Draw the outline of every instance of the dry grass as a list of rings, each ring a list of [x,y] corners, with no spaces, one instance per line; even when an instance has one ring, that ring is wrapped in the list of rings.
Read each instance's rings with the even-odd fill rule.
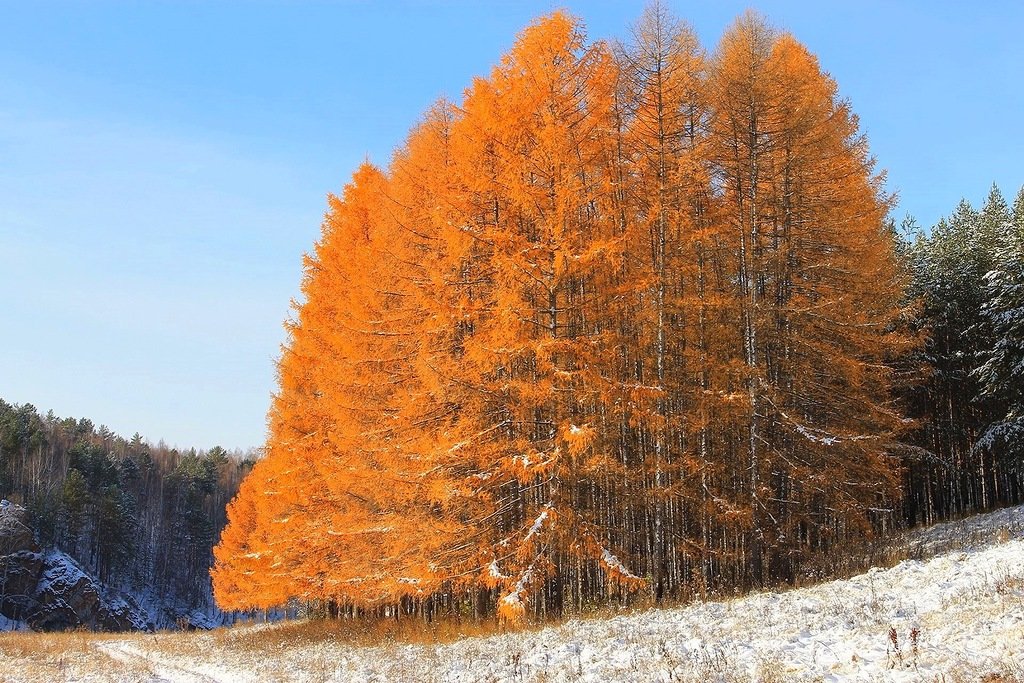
[[[219,647],[259,652],[269,647],[304,647],[323,643],[344,644],[359,646],[378,646],[394,644],[429,645],[448,644],[467,637],[485,637],[508,632],[509,628],[492,619],[476,622],[442,618],[429,622],[415,618],[373,620],[361,619],[314,619],[248,627],[226,627],[203,633],[182,634],[177,638],[210,639]],[[545,623],[528,624],[514,630],[536,630],[557,624],[550,621]]]
[[[321,682],[350,680],[342,661],[352,648],[372,647],[373,657],[391,658],[404,643],[416,642],[425,646],[454,640],[467,635],[489,635],[472,629],[435,626],[426,630],[412,623],[377,623],[369,630],[364,622],[347,623],[317,620],[273,625],[247,626],[204,632],[118,635],[81,632],[58,634],[0,634],[0,683],[49,683],[53,681],[139,681],[174,677],[160,662],[174,662],[183,671],[204,670],[215,679],[223,678],[216,673],[257,669],[259,680]],[[624,645],[635,652],[625,680],[656,680],[683,683],[784,683],[795,675],[782,658],[765,652],[753,669],[742,665],[736,651],[712,645],[687,654],[663,640],[648,642],[635,633]],[[550,666],[528,661],[513,640],[504,654],[507,674],[502,681],[587,681],[585,662],[561,661]],[[932,680],[936,683],[1024,683],[1024,670],[1010,662],[983,666],[965,661]],[[447,681],[443,662],[435,648],[425,647],[416,655],[418,664],[405,681]],[[120,659],[105,655],[103,645],[125,646],[151,659]],[[464,664],[472,669],[476,656],[490,661],[495,654],[483,646],[466,650]],[[911,643],[901,643],[910,657]]]
[[[106,680],[139,680],[152,673],[139,662],[125,662],[113,659],[97,648],[97,643],[117,637],[112,634],[101,634],[84,631],[62,633],[0,633],[0,683],[50,683],[54,681],[90,680],[101,671]]]
[[[1024,668],[1010,663],[1001,663],[997,665],[988,667],[980,667],[975,664],[961,663],[950,671],[935,678],[933,683],[1024,683]]]
[[[45,634],[28,632],[11,632],[0,634],[1,651],[5,656],[14,657],[45,657],[50,655],[89,649],[86,641],[87,635],[80,632]]]

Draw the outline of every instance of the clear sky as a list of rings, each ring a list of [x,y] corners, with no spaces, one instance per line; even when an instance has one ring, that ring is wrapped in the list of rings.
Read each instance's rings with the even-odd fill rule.
[[[0,398],[107,425],[114,431],[180,446],[246,448],[262,443],[284,320],[301,278],[301,256],[317,239],[327,191],[338,191],[364,156],[382,164],[431,102],[441,95],[458,97],[475,74],[486,73],[530,18],[562,6],[585,19],[591,38],[621,38],[642,10],[643,2],[396,2],[206,1],[0,1]],[[751,4],[810,47],[852,103],[892,190],[902,197],[896,216],[911,213],[928,226],[963,197],[979,204],[994,181],[1011,197],[1024,182],[1024,2],[977,2],[751,2],[669,0],[668,5],[691,23],[710,48],[737,14]]]

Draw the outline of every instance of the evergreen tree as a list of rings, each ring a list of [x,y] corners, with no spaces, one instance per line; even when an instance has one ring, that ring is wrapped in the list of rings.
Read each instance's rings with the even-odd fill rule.
[[[1024,188],[1017,197],[1012,216],[995,190],[982,216],[997,242],[992,269],[985,275],[985,289],[987,300],[982,309],[983,318],[991,331],[992,343],[979,351],[980,366],[973,372],[981,383],[982,399],[991,399],[1001,407],[976,444],[976,449],[985,452],[996,452],[1011,462],[1013,467],[1019,468],[1024,454]]]
[[[1018,499],[1020,480],[1007,468],[1006,443],[999,436],[1012,430],[1013,390],[1004,364],[1014,349],[1011,308],[1012,284],[1018,231],[1014,227],[1015,219],[998,189],[993,186],[981,211],[976,211],[963,200],[949,218],[943,219],[926,235],[920,233],[906,251],[912,273],[911,294],[918,303],[918,325],[924,344],[917,358],[923,372],[923,380],[908,386],[907,393],[912,416],[918,420],[914,441],[922,449],[906,463],[906,511],[911,522],[925,522]]]

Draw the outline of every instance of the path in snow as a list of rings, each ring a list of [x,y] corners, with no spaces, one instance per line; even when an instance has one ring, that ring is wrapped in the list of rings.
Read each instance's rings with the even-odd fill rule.
[[[95,647],[106,655],[118,661],[126,663],[150,672],[151,678],[145,679],[145,683],[218,683],[219,679],[206,675],[199,671],[192,670],[179,662],[169,661],[166,656],[156,654],[151,651],[146,651],[134,643],[119,641],[98,642]]]

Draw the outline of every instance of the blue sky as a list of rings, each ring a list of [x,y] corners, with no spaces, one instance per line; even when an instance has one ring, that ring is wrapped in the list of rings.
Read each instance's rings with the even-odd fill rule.
[[[178,446],[245,448],[261,444],[288,301],[298,293],[301,257],[317,237],[327,191],[338,191],[364,156],[383,164],[417,118],[440,95],[458,97],[474,75],[486,73],[530,18],[562,6],[585,19],[591,38],[621,38],[642,10],[644,2],[468,2],[132,1],[22,2],[0,0],[0,289],[5,303],[0,331],[0,398],[68,416],[87,417],[126,436],[134,432]],[[892,190],[901,196],[897,217],[909,212],[928,226],[964,197],[978,204],[996,181],[1011,198],[1024,182],[1024,40],[1024,2],[984,2],[979,9],[957,2],[670,2],[669,7],[692,24],[710,48],[735,16],[751,4],[810,47],[852,103]]]

